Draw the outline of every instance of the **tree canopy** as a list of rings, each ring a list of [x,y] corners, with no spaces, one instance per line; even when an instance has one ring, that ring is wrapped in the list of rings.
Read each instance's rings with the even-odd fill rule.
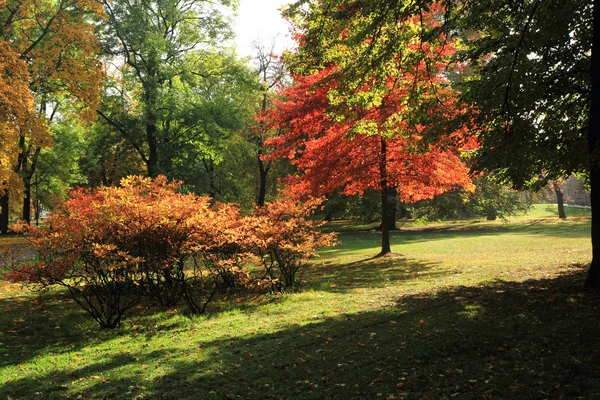
[[[598,45],[598,31],[593,41],[593,24],[599,8],[589,1],[530,0],[519,2],[496,0],[456,2],[449,0],[441,1],[326,0],[318,2],[298,1],[288,9],[288,15],[299,23],[303,46],[300,54],[311,60],[323,60],[341,40],[351,48],[348,72],[339,79],[346,82],[345,93],[350,93],[368,77],[386,75],[399,58],[408,61],[420,59],[403,50],[407,37],[413,39],[420,47],[429,48],[455,41],[459,45],[448,65],[461,67],[446,74],[465,100],[477,110],[474,120],[479,129],[480,147],[472,165],[475,170],[491,171],[520,188],[528,187],[539,188],[548,181],[576,172],[590,173],[592,193],[600,182],[596,176],[599,129],[590,117],[599,114],[592,89],[594,76],[592,44]],[[592,231],[594,254],[600,253],[598,241],[600,224],[595,222]],[[438,9],[437,24],[423,24],[424,17]],[[599,271],[600,257],[595,255],[591,271]],[[588,286],[600,287],[600,272],[594,272],[596,278]],[[417,21],[412,32],[406,20]]]

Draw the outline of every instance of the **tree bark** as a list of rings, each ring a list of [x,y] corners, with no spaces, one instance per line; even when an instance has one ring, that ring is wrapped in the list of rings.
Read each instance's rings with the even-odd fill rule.
[[[591,61],[591,85],[592,89],[591,93],[590,122],[588,136],[588,142],[590,158],[590,188],[592,217],[591,230],[592,252],[592,260],[586,281],[584,286],[588,289],[600,289],[600,7],[597,0],[594,0],[594,8],[593,39]]]
[[[560,188],[559,184],[555,181],[553,181],[553,186],[555,193],[557,201],[558,210],[559,218],[562,219],[566,219],[566,215],[564,205],[564,196]]]
[[[23,202],[22,215],[22,219],[25,223],[30,224],[31,222],[31,182],[28,180],[24,180],[24,193]]]
[[[0,199],[1,214],[0,215],[0,233],[4,234],[8,233],[9,215],[9,196],[6,192]]]
[[[31,159],[31,164],[28,169],[27,166],[23,166],[23,173],[24,193],[22,213],[22,220],[29,224],[31,223],[31,181],[35,172],[40,153],[41,153],[41,148],[38,147],[33,155]]]
[[[153,110],[147,113],[146,130],[146,138],[148,146],[148,156],[146,165],[147,167],[148,176],[152,178],[158,176],[158,162],[157,145],[157,141],[156,137],[157,131],[156,116]],[[146,105],[149,107],[151,105]]]
[[[397,212],[397,192],[396,188],[388,186],[386,190],[387,192],[386,200],[387,202],[387,211],[386,218],[382,218],[381,224],[375,230],[381,231],[383,228],[383,224],[386,223],[389,231],[397,230],[396,222]]]
[[[146,120],[145,122],[146,140],[148,147],[148,156],[146,160],[147,171],[149,177],[154,178],[159,175],[158,160],[158,143],[157,139],[158,127],[157,104],[158,80],[155,60],[151,58],[148,62],[146,81],[143,83],[144,93],[144,101],[146,109],[145,116]]]
[[[261,207],[264,206],[266,198],[267,182],[268,175],[269,169],[269,165],[265,165],[265,164],[261,158],[262,151],[259,150],[258,160],[259,174],[259,189],[257,201],[257,205]]]
[[[380,255],[391,253],[390,240],[390,224],[389,220],[390,216],[389,209],[389,194],[390,188],[388,187],[387,170],[387,144],[385,139],[381,137],[380,171],[380,187],[381,197],[382,233],[381,250]]]
[[[35,184],[35,191],[34,212],[34,217],[36,226],[39,226],[39,222],[41,211],[39,196],[39,175],[36,175]]]
[[[389,203],[388,212],[388,219],[387,219],[389,230],[396,230],[397,228],[396,224],[397,206],[398,201],[397,200],[397,195],[398,193],[395,187],[388,187],[388,205]]]

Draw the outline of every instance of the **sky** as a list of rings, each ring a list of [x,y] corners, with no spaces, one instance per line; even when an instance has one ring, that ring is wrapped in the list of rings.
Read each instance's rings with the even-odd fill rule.
[[[242,56],[254,56],[252,43],[258,41],[264,43],[267,48],[271,43],[274,37],[275,39],[276,52],[280,52],[286,49],[293,47],[293,42],[289,35],[287,22],[281,17],[279,9],[284,5],[291,3],[294,0],[240,0],[240,4],[238,10],[238,15],[235,21],[235,29],[236,37],[235,41],[238,53]]]

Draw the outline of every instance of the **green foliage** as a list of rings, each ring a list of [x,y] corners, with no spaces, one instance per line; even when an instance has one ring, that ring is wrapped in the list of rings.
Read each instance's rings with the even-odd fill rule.
[[[80,167],[81,162],[85,157],[86,128],[75,120],[63,119],[53,124],[50,130],[54,145],[41,151],[35,173],[32,182],[35,198],[41,202],[45,207],[52,209],[56,202],[61,199],[65,199],[72,186],[86,183],[86,177]]]
[[[245,167],[253,157],[252,145],[243,138],[241,133],[252,120],[255,104],[258,100],[258,83],[252,71],[231,55],[214,53],[202,61],[216,70],[215,75],[201,76],[190,74],[174,82],[165,93],[164,106],[165,114],[161,126],[161,132],[168,136],[177,139],[169,141],[169,145],[163,147],[163,166],[170,175],[185,182],[186,189],[199,193],[205,193],[219,201],[239,201],[247,198],[246,204],[251,204],[252,195],[247,193],[252,190],[253,169]]]
[[[498,181],[494,176],[485,175],[474,179],[475,190],[471,193],[464,190],[457,190],[437,196],[431,200],[416,203],[412,211],[415,218],[422,219],[437,220],[470,218],[476,216],[482,216],[489,220],[500,218],[506,221],[508,217],[525,214],[531,208],[532,198],[528,192],[518,192],[513,190],[508,186]]]
[[[506,187],[490,176],[483,176],[478,178],[475,182],[477,188],[471,199],[474,211],[478,214],[484,216],[489,220],[494,220],[498,218],[506,219],[507,217],[522,214],[527,212],[531,205],[531,198],[525,193],[521,194]]]
[[[351,196],[343,195],[335,193],[328,197],[319,213],[325,219],[329,221],[339,219],[351,219],[368,223],[381,221],[381,194],[374,190],[368,188],[364,193]]]
[[[543,1],[529,0],[521,3],[486,1],[470,4],[457,10],[456,21],[466,47],[462,55],[463,59],[469,61],[472,68],[468,77],[460,86],[466,98],[473,102],[480,111],[478,123],[483,127],[481,148],[476,168],[495,172],[510,180],[518,187],[532,187],[537,190],[549,180],[588,170],[587,134],[591,93],[590,68],[590,54],[592,42],[592,2],[582,0],[565,2],[559,0]]]
[[[412,216],[417,219],[423,221],[427,220],[432,221],[437,220],[460,219],[472,217],[477,214],[474,209],[473,198],[473,194],[460,190],[455,190],[437,196],[430,200],[427,200],[416,203],[412,209]],[[475,190],[480,190],[478,185]]]

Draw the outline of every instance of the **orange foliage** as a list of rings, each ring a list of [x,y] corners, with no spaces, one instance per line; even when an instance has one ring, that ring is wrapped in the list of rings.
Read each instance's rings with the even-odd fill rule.
[[[16,169],[18,153],[23,150],[19,143],[20,138],[26,138],[29,146],[42,147],[50,145],[51,141],[45,122],[45,111],[36,109],[34,95],[41,97],[50,93],[70,97],[79,113],[86,119],[91,120],[98,105],[102,74],[99,62],[96,57],[99,47],[94,34],[94,25],[91,21],[91,16],[102,16],[102,9],[98,2],[91,0],[5,0],[0,11],[0,68],[0,135],[3,145],[0,151],[0,191],[19,189],[20,184]]]
[[[317,199],[312,199],[302,202],[287,196],[267,204],[263,207],[257,208],[255,215],[246,218],[251,227],[252,233],[250,237],[252,251],[258,255],[260,263],[265,271],[265,277],[271,284],[274,289],[279,290],[292,288],[297,282],[295,276],[299,269],[307,264],[310,259],[316,255],[319,248],[335,245],[335,234],[326,234],[317,229],[324,224],[324,221],[308,219],[323,200]]]
[[[240,217],[238,205],[229,204],[210,205],[210,198],[178,193],[179,182],[169,182],[162,176],[155,179],[136,177],[123,178],[120,187],[105,187],[90,191],[75,190],[61,208],[52,214],[44,227],[25,227],[31,234],[32,245],[39,254],[39,260],[32,264],[15,268],[8,278],[13,281],[42,285],[61,285],[67,287],[74,299],[88,311],[103,327],[118,326],[122,315],[144,295],[165,306],[173,306],[183,298],[193,312],[202,313],[216,290],[248,284],[248,275],[243,267],[248,261],[258,259],[267,269],[269,283],[278,282],[273,268],[281,270],[281,288],[292,286],[295,272],[313,256],[317,248],[332,243],[332,237],[314,230],[320,223],[306,219],[316,205],[316,201],[303,204],[289,200],[281,200],[257,211],[255,216]]]

